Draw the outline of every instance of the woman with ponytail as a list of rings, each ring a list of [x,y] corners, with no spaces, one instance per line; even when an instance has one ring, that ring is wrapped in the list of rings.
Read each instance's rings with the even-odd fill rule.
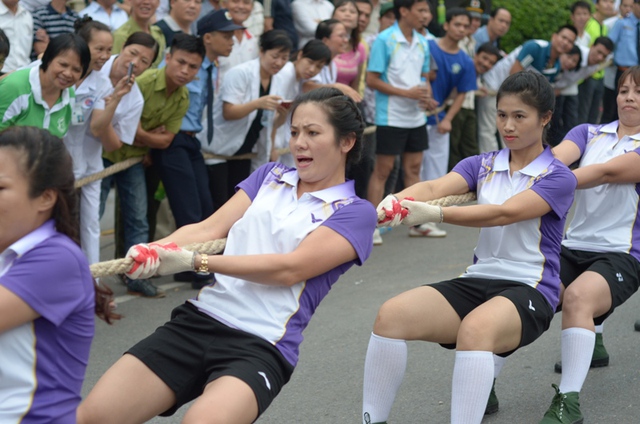
[[[86,259],[78,245],[78,217],[71,158],[60,139],[41,129],[18,126],[0,132],[0,349],[2,356],[0,369],[0,423],[36,422],[74,423],[94,331],[94,312],[108,322],[119,317],[110,312],[111,291],[95,285]]]

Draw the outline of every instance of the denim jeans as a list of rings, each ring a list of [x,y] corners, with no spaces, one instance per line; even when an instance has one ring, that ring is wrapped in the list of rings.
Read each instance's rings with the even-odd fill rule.
[[[147,198],[144,167],[140,162],[125,170],[103,179],[102,181],[100,209],[100,218],[104,214],[106,200],[113,180],[114,181],[119,199],[121,213],[124,230],[124,253],[135,244],[148,242],[149,232],[149,227],[147,219]],[[110,160],[103,159],[105,168],[113,164]]]

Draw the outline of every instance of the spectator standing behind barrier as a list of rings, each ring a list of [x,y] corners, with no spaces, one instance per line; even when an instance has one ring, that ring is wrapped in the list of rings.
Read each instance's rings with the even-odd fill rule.
[[[265,32],[272,29],[280,29],[286,31],[290,38],[294,47],[299,46],[299,40],[293,18],[292,5],[293,0],[264,0],[265,22]]]
[[[500,40],[509,30],[511,25],[512,19],[511,13],[506,8],[500,7],[496,7],[491,13],[488,21],[486,25],[479,28],[473,35],[473,36],[476,41],[476,48],[485,43],[488,42],[492,43],[495,47],[500,48]]]
[[[101,188],[100,217],[103,216],[108,195],[112,184],[116,187],[116,206],[115,223],[116,257],[124,256],[126,252],[121,246],[127,246],[148,241],[149,228],[146,214],[147,210],[144,168],[142,163],[138,163],[113,175],[102,179]],[[144,105],[144,99],[136,82],[134,81],[131,91],[122,98],[117,107],[112,122],[113,131],[109,130],[99,136],[104,148],[103,161],[105,168],[113,165],[114,156],[120,155],[116,151],[124,146],[132,146],[134,140]],[[132,74],[137,78],[152,65],[158,53],[159,45],[152,36],[143,32],[134,32],[126,41],[120,54],[112,56],[105,64],[100,72],[111,81],[113,88],[127,75],[129,66],[133,66]]]
[[[308,80],[303,83],[303,90],[307,92],[313,89],[325,86],[339,89],[346,95],[358,102],[362,101],[358,91],[347,85],[337,82],[338,72],[337,65],[333,59],[338,55],[346,52],[349,48],[349,44],[350,36],[345,26],[339,20],[331,18],[321,22],[318,25],[315,38],[325,43],[329,48],[332,54],[332,61],[328,64],[314,77]]]
[[[246,29],[243,23],[250,15],[254,4],[254,0],[221,0],[221,6],[228,9],[229,17],[239,28],[234,31],[234,46],[231,53],[228,57],[220,57],[219,63],[218,78],[222,84],[226,72],[231,68],[259,57],[259,38]]]
[[[421,0],[395,0],[394,5],[394,13],[398,22],[379,34],[372,46],[368,67],[367,84],[376,91],[376,162],[369,182],[368,199],[373,205],[379,203],[384,194],[385,184],[394,166],[396,156],[401,155],[404,171],[404,182],[407,187],[419,181],[420,167],[424,151],[428,144],[428,139],[424,109],[434,109],[431,86],[428,80],[430,68],[430,54],[428,41],[417,32],[423,28],[423,16],[430,12],[428,2]],[[373,234],[373,242],[377,245],[383,244],[378,228]]]
[[[615,78],[613,82],[613,87],[617,87],[620,76],[628,67],[639,65],[638,38],[640,34],[637,29],[640,24],[640,2],[636,0],[633,5],[630,13],[625,17],[617,21],[609,33],[609,37],[613,42],[615,46],[614,51],[614,64],[617,68]],[[601,122],[611,122],[617,120],[618,116],[615,104],[615,95],[611,96],[615,91],[609,93],[606,103],[607,107],[603,109],[603,113]]]
[[[604,90],[604,70],[600,70],[579,84],[578,89],[578,119],[577,124],[584,123],[596,123],[600,121],[600,117]],[[608,35],[609,28],[604,24],[604,20],[614,14],[614,0],[596,0],[595,6],[596,10],[587,23],[585,29],[585,33],[589,34],[589,42],[588,47],[592,46],[599,37]]]
[[[449,170],[453,169],[458,162],[467,157],[479,154],[477,134],[477,119],[475,107],[464,107],[468,105],[464,104],[452,121],[452,129],[450,133],[450,141]],[[500,50],[489,42],[482,45],[474,54],[473,61],[476,74],[477,92],[467,92],[473,94],[473,98],[474,104],[476,96],[482,97],[486,91],[481,84],[481,77],[487,72],[492,69],[501,57]]]
[[[31,55],[32,60],[37,59],[45,50],[50,40],[62,34],[74,33],[74,23],[79,18],[78,14],[66,5],[66,0],[52,0],[50,3],[33,11],[33,51]]]
[[[3,66],[0,70],[5,73],[11,72],[25,66],[30,62],[30,58],[33,45],[33,19],[31,13],[17,0],[2,0],[0,3],[0,27],[11,42],[11,50],[9,54],[5,59]]]
[[[158,0],[130,0],[131,4],[131,11],[129,20],[118,28],[114,33],[114,42],[113,53],[117,54],[121,51],[125,42],[131,34],[140,31],[150,34],[155,39],[159,46],[159,54],[151,67],[156,68],[163,59],[167,45],[162,30],[158,27],[153,25],[154,14],[158,6]]]
[[[604,70],[604,77],[603,81],[604,85],[604,90],[602,102],[602,114],[600,120],[597,122],[611,122],[603,120],[605,116],[612,117],[611,113],[616,109],[616,99],[617,95],[616,78],[617,67],[614,62]],[[606,26],[609,34],[617,21],[627,16],[633,9],[634,0],[621,0],[619,6],[619,15],[604,20],[604,26]]]
[[[219,95],[215,100],[213,116],[214,122],[214,132],[212,142],[207,150],[218,155],[233,156],[256,152],[262,164],[268,162],[270,145],[268,138],[273,124],[274,112],[280,105],[282,97],[276,94],[273,76],[279,72],[288,61],[292,46],[290,39],[283,30],[271,30],[263,34],[260,40],[260,57],[232,68],[226,76]],[[235,187],[251,173],[252,159],[221,160],[217,159],[209,168],[209,179],[215,210],[219,209],[235,192]]]
[[[179,131],[166,149],[153,149],[150,155],[162,181],[177,228],[204,220],[214,212],[207,170],[201,151],[201,145],[196,135],[202,131],[205,145],[213,138],[213,119],[203,120],[203,110],[211,111],[215,95],[214,82],[217,78],[217,60],[230,54],[233,47],[233,34],[235,30],[241,28],[229,19],[226,9],[211,12],[198,21],[198,35],[202,40],[205,53],[204,60],[193,81],[189,82],[186,86],[189,91],[189,106]],[[199,289],[214,282],[210,275],[198,275],[193,271],[173,275],[175,281],[191,282],[192,289]]]
[[[170,46],[172,42],[174,35],[178,33],[183,33],[193,35],[195,32],[195,23],[200,13],[202,3],[201,0],[170,0],[170,13],[161,20],[154,24],[161,29],[166,41],[166,45]]]
[[[194,78],[202,63],[204,52],[201,40],[194,36],[183,34],[177,34],[170,49],[165,58],[166,64],[165,68],[149,70],[136,80],[144,99],[144,107],[133,145],[124,145],[119,149],[110,153],[105,153],[104,157],[114,163],[133,157],[145,156],[150,149],[165,149],[169,147],[174,137],[179,131],[184,116],[189,106],[189,94],[186,85]],[[148,199],[155,193],[159,180],[155,177],[156,171],[153,167],[147,168],[146,187],[139,187],[140,181],[136,182],[136,202],[146,203],[146,210],[141,204],[135,208],[139,211],[145,210],[148,224],[150,213],[154,215],[155,211],[149,211]],[[161,297],[165,294],[156,288],[149,280],[133,280],[125,276],[124,281],[129,293],[149,297]],[[148,242],[152,231],[148,234],[140,234],[148,238],[142,242]],[[146,178],[138,174],[143,182]],[[131,245],[125,245],[127,250]]]
[[[85,41],[80,37],[74,34],[64,34],[52,40],[43,54],[40,66],[16,71],[0,80],[0,130],[16,125],[25,126],[33,126],[46,129],[55,136],[62,137],[67,133],[72,117],[72,104],[75,94],[73,85],[88,72],[91,60],[91,54]]]
[[[72,157],[74,177],[78,179],[103,170],[101,137],[113,131],[112,120],[121,98],[131,90],[133,82],[124,77],[118,83],[115,90],[108,78],[99,72],[110,57],[113,41],[111,33],[107,26],[88,17],[76,20],[76,33],[86,41],[91,53],[91,61],[88,73],[76,83],[71,123],[68,133],[63,138],[64,143]],[[80,244],[90,264],[100,262],[100,225],[99,221],[100,193],[101,181],[95,181],[83,186],[80,192]]]
[[[93,20],[101,22],[109,27],[112,32],[116,30],[128,20],[128,13],[118,6],[118,0],[93,0],[88,6],[79,12],[79,16],[83,17],[86,16],[90,16]]]
[[[291,4],[292,14],[294,23],[298,36],[298,48],[302,48],[308,41],[314,38],[319,23],[330,18],[334,10],[334,5],[329,0],[294,0]]]
[[[336,65],[337,72],[336,77],[336,82],[344,84],[359,92],[360,88],[360,77],[363,67],[367,60],[367,54],[365,46],[361,41],[360,33],[358,28],[359,12],[354,0],[336,0],[335,7],[332,18],[339,20],[345,27],[350,37],[347,50],[343,53],[337,55],[333,60]]]
[[[13,127],[0,133],[0,311],[0,349],[2,356],[0,363],[0,423],[29,422],[74,423],[94,333],[94,312],[109,322],[117,317],[108,311],[111,291],[95,286],[85,257],[78,246],[76,193],[70,157],[60,139],[41,129],[25,127]]]
[[[468,30],[470,22],[469,12],[461,8],[452,8],[447,11],[446,20],[443,26],[445,34],[441,39],[429,41],[429,49],[438,66],[436,77],[432,82],[434,100],[439,104],[444,104],[450,96],[454,89],[458,90],[453,102],[447,111],[442,111],[427,118],[427,128],[429,139],[429,146],[424,152],[420,174],[421,180],[432,180],[445,175],[449,164],[450,134],[453,119],[461,109],[467,92],[473,91],[477,89],[475,68],[472,60],[467,54],[459,48],[459,43],[465,36]],[[435,237],[445,237],[447,233],[432,222],[410,230],[410,235],[414,236]]]

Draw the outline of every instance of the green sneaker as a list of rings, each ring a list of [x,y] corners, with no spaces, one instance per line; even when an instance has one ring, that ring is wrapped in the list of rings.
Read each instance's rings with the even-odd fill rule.
[[[495,390],[495,379],[494,379],[490,394],[488,400],[484,415],[491,415],[497,413],[499,409],[499,401],[496,395]]]
[[[552,387],[555,389],[556,393],[553,398],[551,405],[540,422],[538,424],[582,424],[584,420],[583,416],[580,410],[579,399],[579,392],[560,393],[558,386],[552,383]]]
[[[609,365],[609,355],[604,345],[603,341],[603,337],[602,333],[596,333],[596,339],[592,356],[592,359],[590,364],[590,368],[594,368],[605,367]],[[554,367],[554,372],[561,374],[562,372],[562,362],[558,361]]]
[[[635,331],[640,331],[640,320],[636,320],[635,325],[634,323],[634,327]]]

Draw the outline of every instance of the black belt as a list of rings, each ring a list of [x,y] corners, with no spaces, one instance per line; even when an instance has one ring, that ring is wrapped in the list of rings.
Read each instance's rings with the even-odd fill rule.
[[[188,131],[180,130],[179,132],[183,134],[187,135],[191,137],[196,137],[197,133],[197,132],[192,131]]]

